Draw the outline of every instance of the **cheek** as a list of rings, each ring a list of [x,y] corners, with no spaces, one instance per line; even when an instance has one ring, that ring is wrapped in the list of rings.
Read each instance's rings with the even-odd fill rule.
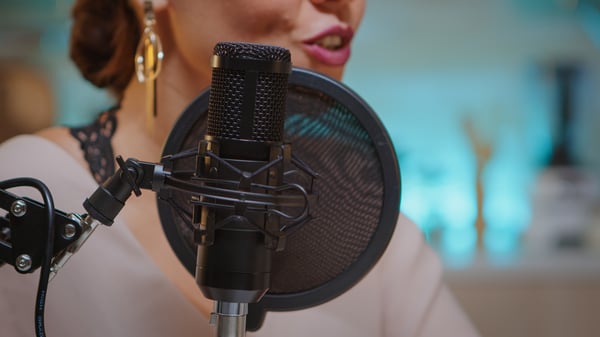
[[[276,45],[289,48],[293,55],[303,56],[301,50],[292,51],[294,47],[292,33],[298,23],[298,12],[303,0],[286,0],[270,1],[248,0],[242,1],[226,0],[203,2],[196,0],[189,1],[185,0],[179,0],[172,5],[171,21],[178,23],[173,25],[176,41],[176,47],[185,61],[198,67],[198,64],[208,67],[210,57],[214,45],[220,41],[234,41],[259,43]],[[297,62],[306,68],[311,66],[306,59],[297,58]]]
[[[288,1],[247,1],[239,2],[233,1],[226,6],[227,8],[224,16],[227,27],[222,27],[234,38],[238,40],[243,38],[249,41],[265,40],[271,38],[275,38],[280,34],[288,32],[293,25],[295,14],[295,7],[286,5]]]
[[[354,4],[353,13],[355,13],[355,17],[357,21],[357,25],[359,25],[362,20],[365,13],[366,7],[366,2],[364,1],[356,1]]]
[[[286,7],[286,1],[268,1],[248,0],[244,1],[226,0],[204,2],[197,0],[192,0],[202,4],[191,4],[187,1],[175,2],[173,20],[175,29],[181,31],[188,42],[193,43],[202,43],[198,40],[207,40],[214,41],[218,40],[241,41],[246,41],[250,42],[270,38],[286,30],[292,20],[294,7]]]

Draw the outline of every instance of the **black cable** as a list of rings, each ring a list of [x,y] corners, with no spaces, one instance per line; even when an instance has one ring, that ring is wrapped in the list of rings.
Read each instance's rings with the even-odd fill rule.
[[[36,298],[35,313],[35,329],[37,337],[46,337],[44,319],[45,303],[50,273],[51,261],[53,255],[54,245],[54,202],[50,191],[44,183],[34,178],[16,178],[0,182],[0,189],[7,189],[26,186],[34,188],[38,190],[42,196],[47,214],[47,242],[43,256],[40,276]]]

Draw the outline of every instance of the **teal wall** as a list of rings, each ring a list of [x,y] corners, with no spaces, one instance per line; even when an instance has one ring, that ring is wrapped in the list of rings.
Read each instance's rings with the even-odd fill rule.
[[[443,1],[369,1],[363,28],[358,34],[346,81],[375,108],[391,134],[400,160],[403,182],[402,210],[417,222],[427,236],[449,260],[465,261],[476,253],[476,234],[474,224],[477,214],[476,190],[477,166],[476,145],[491,152],[480,171],[484,194],[482,204],[486,227],[485,250],[494,256],[509,257],[518,253],[532,217],[532,194],[536,187],[538,174],[548,158],[556,128],[556,83],[550,69],[557,63],[574,62],[581,65],[583,73],[579,82],[576,101],[578,118],[574,134],[578,159],[597,174],[600,170],[600,155],[597,151],[600,101],[597,93],[600,87],[600,23],[595,3],[559,1],[485,1],[465,0]]]
[[[600,104],[600,19],[598,1],[538,0],[452,0],[378,0],[369,1],[363,27],[358,33],[345,81],[374,108],[386,126],[393,140],[400,163],[403,181],[402,211],[415,220],[432,243],[449,261],[466,261],[477,252],[474,224],[477,216],[476,184],[478,176],[485,192],[481,210],[487,227],[484,250],[499,256],[510,256],[522,249],[522,240],[534,214],[531,197],[536,187],[538,175],[548,157],[556,128],[555,111],[556,82],[549,70],[559,62],[577,62],[583,71],[577,91],[577,118],[574,149],[581,163],[596,175],[600,175],[600,154],[596,149],[600,143],[600,115],[597,111]],[[80,78],[67,56],[70,0],[32,1],[3,0],[0,4],[0,43],[10,48],[0,48],[0,60],[20,59],[40,66],[54,85],[57,101],[56,123],[74,125],[89,121],[95,113],[110,106],[114,101],[108,94],[92,87]],[[479,169],[477,164],[486,150],[488,154]]]

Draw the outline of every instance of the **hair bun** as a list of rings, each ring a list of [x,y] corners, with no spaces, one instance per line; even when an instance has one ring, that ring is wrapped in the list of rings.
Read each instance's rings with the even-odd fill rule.
[[[133,8],[129,5],[128,0],[77,0],[72,10],[73,25],[71,29],[70,48],[70,56],[80,71],[83,77],[98,87],[112,89],[120,97],[134,74],[134,58],[136,47],[140,37],[140,28],[138,19]]]

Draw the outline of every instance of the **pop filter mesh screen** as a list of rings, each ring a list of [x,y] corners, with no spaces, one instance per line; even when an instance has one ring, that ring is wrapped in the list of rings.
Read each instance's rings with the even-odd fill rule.
[[[377,250],[369,254],[378,256],[383,252],[395,225],[399,203],[399,177],[393,150],[390,144],[385,144],[389,149],[391,167],[385,167],[381,159],[381,150],[363,124],[345,104],[317,89],[290,81],[286,108],[284,140],[291,143],[292,153],[320,175],[315,181],[314,189],[318,194],[318,201],[310,211],[314,218],[287,237],[285,250],[274,253],[272,273],[272,286],[265,297],[302,293],[326,284],[352,269],[368,249]],[[194,242],[191,215],[190,195],[183,192],[173,191],[161,191],[158,196],[161,220],[169,241],[182,262],[192,274],[195,269],[196,246]],[[203,104],[192,104],[184,113],[180,129],[175,128],[166,146],[164,156],[190,149],[195,149],[206,132],[207,107]],[[187,158],[169,163],[173,171],[194,171],[195,158]],[[393,178],[391,188],[393,197],[386,201],[386,185],[384,175],[391,170]],[[377,247],[373,247],[374,237],[378,231],[384,232],[387,237],[378,240]],[[382,220],[384,209],[392,215]],[[382,130],[386,140],[387,134]]]
[[[288,239],[286,250],[275,255],[271,293],[299,292],[325,283],[339,275],[355,262],[368,245],[373,234],[378,225],[383,199],[383,190],[380,163],[370,138],[358,120],[343,106],[331,98],[311,89],[292,86],[288,94],[287,116],[285,124],[285,139],[291,142],[293,153],[304,161],[320,175],[315,189],[319,195],[318,204],[313,214],[316,217]]]

